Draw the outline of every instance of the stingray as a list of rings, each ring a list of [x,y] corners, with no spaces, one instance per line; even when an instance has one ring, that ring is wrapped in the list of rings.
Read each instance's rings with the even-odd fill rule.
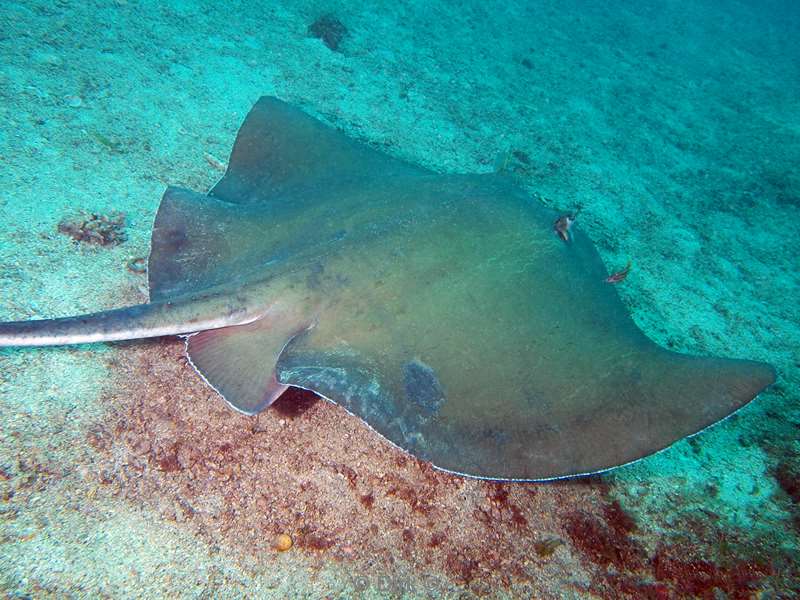
[[[592,242],[578,227],[553,229],[558,216],[500,175],[440,174],[372,149],[275,98],[260,98],[238,132],[225,176],[206,195],[170,186],[163,196],[154,223],[148,266],[149,303],[81,316],[0,324],[0,346],[56,345],[182,335],[190,362],[205,381],[238,411],[253,415],[272,404],[289,385],[311,390],[356,415],[397,446],[443,470],[481,478],[505,480],[542,480],[600,472],[643,458],[732,414],[774,381],[773,368],[760,362],[678,354],[659,347],[639,330],[626,311]]]

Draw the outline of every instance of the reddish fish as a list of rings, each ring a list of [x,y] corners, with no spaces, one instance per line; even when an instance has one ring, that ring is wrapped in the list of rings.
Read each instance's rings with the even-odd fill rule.
[[[610,275],[604,280],[606,283],[615,284],[620,282],[624,280],[627,276],[632,266],[632,262],[633,261],[629,260],[625,268]]]

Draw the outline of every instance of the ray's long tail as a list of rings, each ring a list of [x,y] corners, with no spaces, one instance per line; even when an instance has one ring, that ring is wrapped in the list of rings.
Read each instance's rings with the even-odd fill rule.
[[[181,333],[183,328],[164,324],[163,319],[153,318],[159,313],[164,311],[163,306],[158,304],[144,304],[135,306],[78,316],[61,318],[0,323],[0,346],[45,346],[74,344],[142,338]]]
[[[138,305],[79,316],[39,320],[8,322],[0,322],[0,347],[43,346],[63,345],[136,339],[185,334],[237,324],[245,323],[254,320],[242,311],[224,307],[228,310],[204,310],[190,302],[160,302]]]

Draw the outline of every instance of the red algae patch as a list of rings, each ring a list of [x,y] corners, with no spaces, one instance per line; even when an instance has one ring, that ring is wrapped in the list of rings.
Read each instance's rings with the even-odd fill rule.
[[[87,442],[99,455],[98,494],[122,498],[188,531],[213,548],[226,548],[231,561],[273,571],[277,560],[301,560],[319,570],[338,563],[341,583],[357,593],[373,587],[386,597],[397,596],[415,586],[436,595],[492,596],[503,590],[510,595],[548,599],[575,592],[610,598],[681,598],[688,594],[711,599],[716,589],[732,598],[745,598],[763,588],[776,569],[737,550],[723,560],[713,552],[718,535],[699,536],[690,524],[674,523],[694,536],[684,544],[662,541],[612,500],[609,484],[597,477],[556,484],[506,484],[468,479],[444,473],[400,451],[344,410],[303,390],[289,390],[274,406],[253,418],[236,413],[194,373],[183,356],[181,341],[160,340],[121,346],[111,359],[116,380],[103,399],[106,416],[87,433]],[[279,551],[290,540],[291,552]]]
[[[774,577],[783,569],[782,577],[791,572],[790,578],[797,578],[797,567],[789,557],[774,548],[770,550],[740,541],[736,533],[719,531],[706,521],[694,519],[679,524],[681,535],[669,539],[638,538],[636,521],[615,501],[601,505],[601,511],[571,511],[564,515],[565,529],[573,546],[579,551],[584,563],[593,571],[593,580],[587,591],[606,599],[626,598],[662,600],[697,598],[712,600],[722,597],[738,600],[746,600],[767,593],[789,591],[784,580]],[[655,545],[655,552],[648,551],[649,545]]]
[[[554,574],[572,562],[568,552],[556,551],[543,558],[535,550],[534,543],[563,537],[555,514],[565,490],[552,486],[508,485],[472,480],[440,472],[393,447],[362,422],[340,408],[305,391],[290,389],[274,406],[254,418],[238,414],[202,382],[183,358],[181,342],[163,340],[124,345],[112,365],[119,376],[103,400],[107,414],[88,434],[88,441],[101,456],[100,489],[151,509],[166,521],[177,522],[211,545],[235,549],[232,555],[269,562],[277,556],[275,540],[285,534],[293,543],[286,557],[301,555],[322,567],[334,561],[346,563],[342,577],[356,573],[376,583],[394,578],[401,589],[404,577],[417,577],[429,590],[465,589],[480,596],[494,593],[501,588],[543,598],[556,597],[561,582]]]
[[[643,552],[641,547],[627,535],[627,532],[615,530],[594,515],[578,512],[574,512],[567,515],[565,521],[565,528],[574,546],[582,552],[591,563],[605,568],[614,567],[617,571],[636,570],[641,568],[644,564]]]

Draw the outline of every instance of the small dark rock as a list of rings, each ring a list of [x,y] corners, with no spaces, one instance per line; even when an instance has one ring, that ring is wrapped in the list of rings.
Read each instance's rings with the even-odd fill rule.
[[[327,14],[320,17],[310,25],[308,27],[308,34],[321,40],[327,47],[333,51],[339,51],[339,47],[344,38],[348,35],[348,30],[344,24],[335,16],[331,14]]]

